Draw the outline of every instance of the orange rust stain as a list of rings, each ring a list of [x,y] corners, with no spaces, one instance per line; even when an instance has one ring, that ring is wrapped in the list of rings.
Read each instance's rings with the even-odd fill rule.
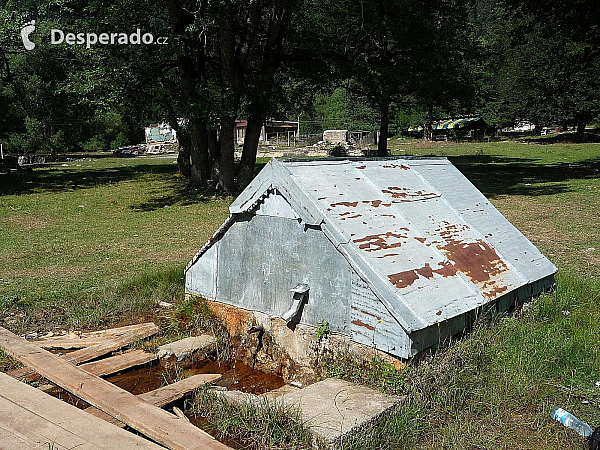
[[[429,263],[426,263],[423,267],[416,269],[415,270],[416,273],[423,277],[430,279],[433,277],[433,271]]]
[[[403,189],[396,187],[388,187],[388,189],[385,189],[381,191],[384,193],[389,194],[394,198],[403,198],[407,197],[407,193],[403,192],[395,192],[393,191],[398,191]]]
[[[481,294],[489,299],[495,298],[497,295],[502,293],[508,290],[508,286],[499,286],[497,288],[496,286],[493,290],[486,292],[484,292]]]
[[[404,165],[391,164],[389,165],[384,165],[383,168],[400,168],[404,170],[410,170],[410,168],[409,167]]]
[[[381,317],[367,311],[363,310],[361,310],[362,313],[369,316],[376,318],[377,320],[381,320]]]
[[[358,248],[369,252],[372,251],[376,251],[384,249],[388,249],[400,247],[402,244],[401,242],[391,243],[386,242],[386,239],[393,237],[400,239],[406,239],[406,236],[396,233],[390,232],[386,232],[388,233],[374,235],[370,235],[363,238],[353,240],[354,243],[360,244]]]
[[[357,201],[353,202],[342,202],[334,203],[330,204],[331,207],[342,206],[351,207],[355,207],[359,204],[358,203]]]
[[[351,219],[361,217],[363,216],[360,214],[356,214],[352,216],[343,217],[341,220]]]
[[[438,194],[424,192],[420,190],[415,192],[410,192],[409,188],[403,188],[390,186],[386,189],[382,190],[383,193],[390,194],[394,198],[407,198],[405,197],[414,198],[427,198],[434,197]],[[398,192],[400,191],[406,191],[404,192]]]
[[[428,279],[432,278],[434,273],[445,277],[454,276],[457,272],[456,268],[451,263],[447,262],[440,263],[441,267],[437,269],[432,269],[429,263],[427,263],[422,267],[394,274],[387,276],[393,284],[399,288],[404,288],[413,284],[420,276]]]
[[[358,166],[357,169],[364,169],[367,167],[364,165],[360,166]]]
[[[448,259],[453,262],[455,268],[466,275],[469,279],[475,283],[483,283],[487,282],[492,278],[508,270],[508,268],[498,255],[495,250],[482,240],[477,240],[474,242],[461,242],[454,239],[449,239],[445,245],[440,248]]]
[[[397,256],[399,255],[396,253],[391,253],[387,254],[377,257],[381,259],[382,258]]]
[[[345,212],[341,213],[340,212],[339,216],[344,216],[352,213],[348,211]]]
[[[352,321],[352,324],[362,327],[366,328],[371,331],[375,330],[376,329],[372,326],[361,321],[357,319]]]
[[[394,274],[388,276],[392,284],[394,284],[398,288],[404,288],[409,286],[413,284],[419,277],[414,270],[406,271]]]
[[[448,277],[456,275],[458,271],[456,267],[446,260],[445,262],[441,263],[441,268],[434,270],[434,272],[444,277]]]
[[[362,201],[362,203],[367,204],[371,204],[373,207],[378,208],[382,203],[382,201],[380,200],[375,200],[371,201]],[[390,204],[384,204],[384,206],[388,205],[392,205]]]
[[[414,237],[414,239],[422,243],[424,243],[426,240],[426,238],[420,237]]]

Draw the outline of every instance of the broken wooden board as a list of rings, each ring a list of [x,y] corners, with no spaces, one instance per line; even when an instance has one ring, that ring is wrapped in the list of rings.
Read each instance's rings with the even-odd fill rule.
[[[152,325],[143,328],[130,331],[114,336],[97,344],[66,354],[64,359],[75,364],[80,364],[102,356],[106,354],[124,347],[139,339],[144,339],[158,333],[159,327],[154,324],[149,324]]]
[[[81,337],[83,338],[104,337],[108,337],[120,335],[124,333],[138,331],[147,328],[154,328],[156,325],[152,322],[147,322],[145,323],[137,324],[120,327],[116,328],[84,332],[81,333]]]
[[[83,450],[113,450],[117,448],[121,450],[158,450],[162,447],[129,432],[118,429],[62,401],[37,390],[0,372],[0,448],[14,450],[46,449],[51,448],[58,450],[74,449]]]
[[[73,336],[65,336],[63,337],[49,338],[38,340],[30,340],[34,343],[42,348],[49,350],[63,350],[80,349],[101,343],[107,339],[107,337],[94,337],[84,338]]]
[[[43,348],[48,349],[70,349],[83,348],[100,343],[108,338],[125,334],[130,332],[141,331],[148,328],[153,329],[156,325],[151,322],[146,323],[131,325],[117,328],[102,330],[87,332],[73,332],[66,334],[54,336],[45,336],[30,341]]]
[[[74,364],[80,364],[89,361],[126,346],[138,339],[143,339],[156,334],[159,330],[158,326],[152,323],[148,323],[141,327],[137,327],[115,335],[94,345],[63,355],[63,359]],[[16,379],[28,379],[36,372],[30,368],[26,367],[8,372],[6,373]]]
[[[101,377],[106,376],[137,366],[149,363],[157,359],[156,354],[148,353],[142,350],[137,349],[96,361],[91,362],[80,365],[81,368],[94,375]]]
[[[137,395],[137,397],[146,402],[158,407],[162,407],[178,400],[182,398],[189,393],[205,384],[213,383],[221,379],[223,375],[217,374],[197,374],[174,383],[154,390],[149,392]],[[94,407],[91,407],[84,410],[90,414],[102,419],[119,427],[124,427],[125,424],[111,416]]]
[[[230,447],[209,438],[198,428],[155,406],[144,401],[101,378],[95,376],[72,364],[65,359],[52,354],[0,327],[0,346],[5,352],[31,368],[49,380],[77,397],[125,423],[129,426],[161,444],[173,450],[213,450],[230,449]]]

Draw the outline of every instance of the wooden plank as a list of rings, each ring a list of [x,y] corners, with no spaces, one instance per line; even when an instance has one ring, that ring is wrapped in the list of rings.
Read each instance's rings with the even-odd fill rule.
[[[109,329],[93,331],[84,332],[80,333],[82,338],[107,337],[111,336],[115,336],[132,331],[136,331],[141,330],[145,328],[152,328],[156,325],[152,322],[147,322],[145,323],[137,324],[121,327]]]
[[[101,377],[113,374],[126,369],[151,362],[157,359],[157,355],[138,350],[134,350],[92,362],[83,364],[80,367],[92,374]],[[39,390],[48,393],[56,389],[56,386],[52,384],[45,384],[37,387]]]
[[[126,332],[112,337],[97,344],[64,355],[64,359],[75,364],[80,364],[89,361],[126,346],[139,339],[144,339],[158,333],[159,329],[154,323],[150,326]]]
[[[68,334],[40,338],[32,340],[36,345],[46,349],[67,349],[82,348],[97,344],[108,338],[125,334],[129,332],[140,331],[148,328],[153,329],[156,325],[151,322],[138,324],[128,326],[110,329],[87,332],[72,332]]]
[[[71,352],[62,356],[62,358],[74,364],[80,364],[89,361],[126,346],[138,339],[147,338],[157,333],[159,329],[154,323],[144,324],[144,327],[140,327],[121,333],[92,346]],[[25,367],[17,370],[7,372],[7,374],[16,379],[31,379],[35,371],[30,368]]]
[[[82,337],[70,337],[49,338],[41,340],[30,340],[34,343],[42,348],[49,350],[65,350],[85,348],[102,342],[111,337],[95,337],[83,338]]]
[[[116,386],[73,365],[65,359],[52,354],[0,327],[0,346],[5,352],[33,369],[49,380],[81,399],[123,422],[129,426],[172,450],[215,450],[230,449],[230,447],[209,438],[196,427]]]
[[[198,374],[184,379],[177,382],[154,390],[149,392],[137,395],[137,397],[157,407],[162,407],[183,398],[187,394],[207,383],[213,383],[221,379],[223,375],[217,374]],[[117,426],[122,427],[126,426],[124,423],[94,407],[90,407],[83,410],[90,414],[102,419]]]
[[[159,446],[138,436],[123,430],[118,430],[110,425],[87,414],[71,405],[41,392],[0,372],[0,449],[48,449],[50,445],[54,444],[53,448],[63,450],[76,448],[82,450],[115,449],[160,450]]]
[[[113,374],[132,367],[149,363],[157,359],[156,354],[148,353],[142,350],[133,350],[128,352],[127,352],[92,362],[87,363],[80,365],[81,368],[94,375],[101,377]]]
[[[219,374],[198,374],[184,379],[177,382],[140,395],[139,398],[154,405],[161,407],[180,399],[185,395],[200,387],[205,384],[213,383],[219,381],[223,376]]]

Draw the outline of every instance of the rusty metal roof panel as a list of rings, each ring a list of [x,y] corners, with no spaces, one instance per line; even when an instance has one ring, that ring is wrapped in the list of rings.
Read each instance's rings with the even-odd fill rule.
[[[385,158],[387,159],[347,160],[271,161],[230,207],[231,214],[258,210],[267,192],[274,190],[283,196],[302,221],[309,225],[318,225],[407,333],[418,330],[465,313],[525,285],[554,274],[557,270],[522,234],[508,222],[474,186],[445,158]]]
[[[409,331],[447,319],[471,310],[532,281],[556,272],[556,268],[538,252],[530,254],[543,263],[535,269],[522,270],[513,264],[518,248],[491,241],[487,228],[489,220],[482,218],[472,218],[483,211],[464,212],[474,198],[486,202],[484,212],[494,220],[494,230],[499,234],[518,235],[513,242],[526,242],[529,248],[535,249],[446,159],[387,159],[389,160],[284,162],[291,175],[322,212],[324,225],[339,244],[348,243],[353,249],[344,248],[354,266],[362,266],[362,273],[369,273],[369,282],[380,286],[375,291],[388,298],[387,304],[396,311],[400,323]],[[444,176],[444,171],[452,174],[452,184],[440,184],[437,179]],[[463,200],[455,205],[457,197]]]
[[[453,208],[470,226],[479,231],[496,251],[510,258],[510,262],[526,281],[531,282],[557,272],[557,268],[516,228],[497,210],[483,194],[464,177],[456,167],[451,164],[441,165],[411,166],[414,170],[427,177],[430,183],[437,189],[444,192],[445,199]]]

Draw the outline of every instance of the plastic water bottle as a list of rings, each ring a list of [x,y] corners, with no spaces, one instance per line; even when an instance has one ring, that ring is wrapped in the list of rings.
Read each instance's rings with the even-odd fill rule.
[[[550,412],[551,417],[558,421],[566,427],[573,430],[585,438],[589,438],[593,432],[592,428],[586,423],[581,421],[576,417],[570,413],[563,409],[558,407],[553,407]]]

